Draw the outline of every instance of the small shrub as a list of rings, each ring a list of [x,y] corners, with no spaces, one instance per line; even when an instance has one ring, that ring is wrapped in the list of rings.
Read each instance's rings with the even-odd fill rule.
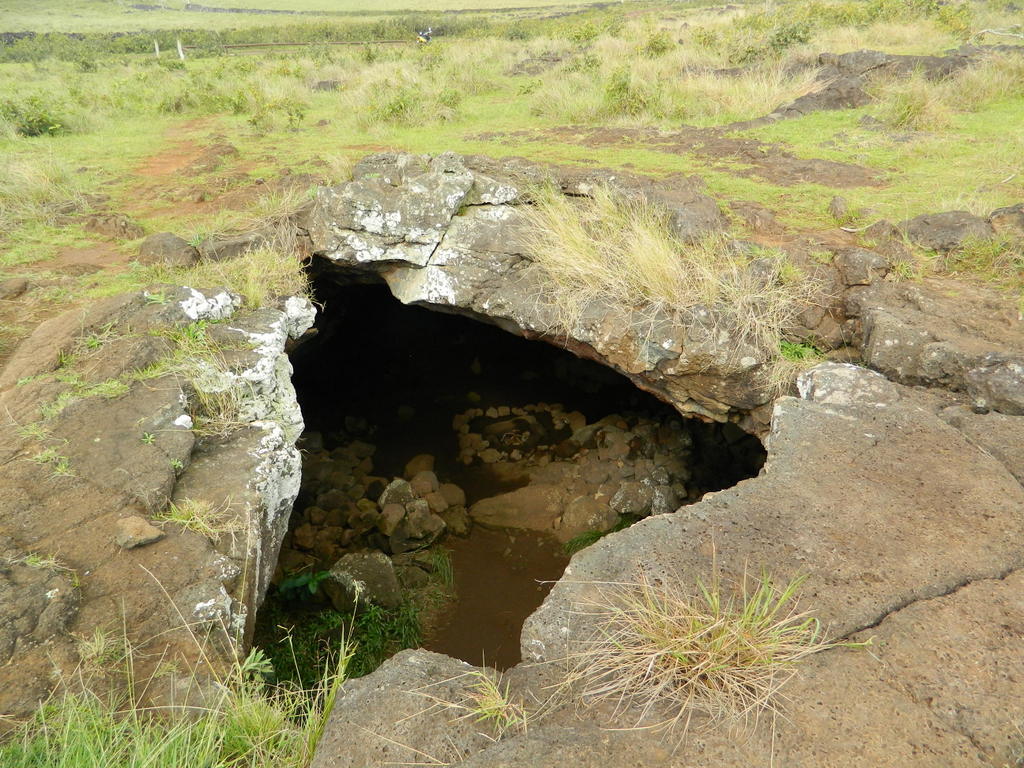
[[[8,156],[0,164],[0,237],[22,226],[33,224],[57,224],[68,214],[77,212],[85,206],[85,179],[74,171],[68,163],[53,155],[48,154],[40,156]]]
[[[507,29],[505,33],[506,40],[515,41],[522,41],[530,39],[530,34],[527,28],[523,25],[519,23],[512,23]]]
[[[259,91],[255,90],[250,93],[248,108],[250,112],[248,121],[257,133],[264,134],[270,132],[283,119],[289,130],[297,130],[305,117],[308,107],[305,102],[293,96],[287,96],[276,98],[272,98]]]
[[[816,363],[822,359],[822,352],[814,344],[807,342],[791,342],[783,340],[780,345],[780,353],[784,359],[793,362],[797,362]]]
[[[97,668],[95,677],[102,681],[110,666],[119,667],[130,683],[124,693],[108,693],[94,678],[86,682],[99,690],[72,693],[69,686],[41,705],[32,719],[14,728],[0,745],[0,763],[6,768],[38,768],[42,766],[144,766],[151,768],[178,768],[184,766],[273,766],[277,768],[307,768],[345,673],[345,652],[336,656],[336,664],[304,690],[288,686],[269,686],[264,682],[267,660],[256,650],[210,688],[202,707],[181,708],[175,713],[164,707],[151,709],[141,705],[134,695],[147,689],[149,681],[135,679],[131,655],[102,641],[100,658],[92,657],[88,666]]]
[[[568,555],[572,555],[588,547],[603,538],[607,533],[597,530],[590,530],[579,534],[563,544],[563,549]]]
[[[605,111],[611,115],[637,117],[648,113],[654,115],[660,114],[660,95],[655,84],[644,81],[627,66],[622,66],[613,71],[605,86],[604,95]]]
[[[462,95],[458,90],[451,88],[444,88],[437,96],[437,102],[441,105],[450,109],[456,109],[460,104],[462,100]]]
[[[935,130],[949,124],[951,111],[944,98],[943,85],[929,82],[922,74],[918,73],[910,77],[896,81],[891,81],[879,87],[874,113],[880,121],[891,128],[909,130]]]
[[[590,72],[598,70],[601,64],[601,60],[597,55],[590,52],[585,52],[573,58],[565,65],[564,70],[567,72]]]
[[[937,23],[956,37],[966,41],[971,37],[973,25],[973,12],[971,6],[965,2],[944,4],[939,6],[935,15]]]
[[[437,548],[430,551],[431,563],[431,572],[437,584],[446,589],[450,589],[454,587],[455,580],[452,560],[450,551],[444,548]]]
[[[640,50],[641,54],[649,58],[657,58],[662,56],[670,51],[675,47],[675,43],[668,32],[664,30],[660,30],[649,37],[642,46]]]
[[[403,649],[418,647],[422,638],[418,608],[410,601],[406,600],[396,608],[388,609],[371,604],[357,614],[352,624],[350,637],[353,644],[353,655],[350,664],[350,675],[357,677],[370,673],[391,656]]]
[[[318,594],[320,584],[330,576],[330,571],[305,571],[300,573],[288,575],[277,586],[278,593],[285,601],[301,601]]]
[[[238,258],[217,262],[204,262],[189,270],[173,272],[167,275],[190,285],[221,285],[242,297],[244,305],[249,308],[264,306],[273,299],[285,296],[305,296],[308,292],[308,278],[297,255],[278,248],[259,248]]]
[[[712,49],[717,48],[720,43],[721,38],[718,32],[714,30],[701,27],[696,27],[690,34],[690,38],[693,43],[698,46],[705,49]]]
[[[52,135],[57,135],[69,132],[67,121],[59,112],[50,105],[44,103],[40,97],[34,95],[28,97],[21,101],[6,99],[0,102],[0,119],[11,124],[16,132],[22,136],[33,137]]]
[[[965,241],[961,248],[943,257],[939,265],[941,270],[947,273],[968,273],[1007,287],[1019,289],[1024,288],[1024,243],[1006,238],[971,238]]]
[[[783,25],[775,29],[768,38],[768,46],[773,53],[780,54],[792,47],[809,42],[811,37],[811,27],[802,21]]]
[[[621,515],[615,525],[607,531],[594,530],[584,531],[563,544],[564,551],[570,556],[582,550],[610,534],[627,528],[639,520],[640,518],[630,514]]]
[[[646,318],[700,306],[706,308],[718,327],[732,338],[737,354],[759,354],[767,362],[778,358],[781,331],[802,311],[818,289],[817,283],[794,270],[782,253],[761,252],[752,257],[736,251],[723,237],[710,237],[697,244],[683,244],[671,234],[665,211],[638,196],[623,196],[601,188],[589,199],[571,201],[556,191],[539,192],[527,215],[532,225],[528,247],[536,269],[542,270],[546,283],[544,297],[558,311],[562,325],[570,329],[576,326],[587,307],[596,301],[633,309],[632,322],[642,325]]]
[[[588,21],[574,26],[570,28],[566,35],[567,39],[577,44],[586,44],[591,42],[597,38],[601,32],[600,28],[592,22]]]
[[[372,97],[366,108],[367,114],[371,121],[387,124],[396,124],[401,125],[411,123],[417,114],[422,95],[410,86],[402,85],[393,85],[386,83]]]

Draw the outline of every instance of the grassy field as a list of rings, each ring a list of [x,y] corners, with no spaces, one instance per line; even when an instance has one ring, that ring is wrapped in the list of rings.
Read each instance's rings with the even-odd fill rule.
[[[390,14],[429,14],[441,19],[446,12],[473,12],[488,13],[498,9],[514,8],[522,14],[541,9],[557,12],[592,5],[594,0],[444,0],[437,2],[422,0],[383,0],[369,4],[363,0],[298,0],[291,2],[276,0],[209,0],[198,5],[236,10],[283,10],[291,13],[272,15],[240,12],[218,13],[185,10],[184,0],[149,0],[139,5],[162,6],[159,10],[144,10],[133,8],[136,3],[107,0],[3,0],[0,4],[0,32],[34,31],[39,32],[103,32],[172,29],[223,29],[266,26],[271,18],[282,21],[307,20],[336,20],[340,17],[378,18]]]

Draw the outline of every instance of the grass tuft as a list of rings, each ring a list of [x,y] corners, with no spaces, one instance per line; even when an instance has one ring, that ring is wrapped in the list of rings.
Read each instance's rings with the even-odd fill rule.
[[[234,515],[230,514],[226,505],[218,509],[208,502],[191,499],[184,499],[176,503],[171,502],[165,511],[156,516],[155,520],[162,522],[172,522],[215,541],[222,535],[234,535],[242,530],[241,522]]]
[[[717,579],[708,585],[698,582],[696,594],[687,593],[680,585],[655,583],[646,579],[631,583],[597,585],[597,596],[579,608],[595,627],[593,634],[569,658],[570,669],[565,686],[583,705],[612,704],[617,715],[635,716],[634,726],[657,730],[688,726],[693,713],[703,713],[713,720],[744,720],[778,708],[780,690],[797,671],[796,665],[810,655],[834,646],[821,640],[820,622],[795,608],[797,592],[804,578],[796,578],[781,586],[766,574],[750,583],[746,578],[732,593]]]

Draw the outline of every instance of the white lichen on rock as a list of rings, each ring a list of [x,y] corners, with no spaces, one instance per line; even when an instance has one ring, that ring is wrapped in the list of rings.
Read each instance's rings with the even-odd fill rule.
[[[226,291],[222,291],[209,296],[193,288],[189,288],[191,296],[179,303],[183,313],[189,318],[194,321],[204,320],[217,321],[230,318],[242,304],[241,298],[237,295]]]

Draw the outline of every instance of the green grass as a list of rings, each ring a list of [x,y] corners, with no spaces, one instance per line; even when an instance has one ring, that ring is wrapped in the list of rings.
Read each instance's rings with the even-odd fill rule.
[[[350,162],[375,147],[433,153],[446,149],[499,156],[524,155],[542,162],[624,168],[659,176],[675,173],[700,174],[716,198],[756,200],[779,212],[783,223],[804,228],[830,225],[824,204],[838,190],[809,182],[785,187],[741,175],[746,169],[731,159],[668,151],[644,143],[592,147],[551,131],[567,122],[563,113],[538,113],[537,104],[559,103],[551,94],[526,88],[536,82],[554,86],[582,76],[574,90],[602,97],[621,60],[642,81],[661,80],[661,69],[722,54],[681,46],[659,56],[646,55],[643,40],[659,39],[634,21],[614,34],[599,35],[621,21],[608,11],[596,20],[599,69],[588,74],[567,72],[577,59],[572,27],[546,26],[548,36],[522,41],[491,37],[457,42],[440,40],[426,49],[384,50],[371,57],[350,49],[290,55],[270,54],[256,58],[219,57],[187,61],[182,69],[167,69],[140,57],[126,57],[97,72],[81,72],[72,64],[46,62],[35,68],[13,64],[0,66],[0,81],[15,94],[41,94],[77,133],[34,140],[0,139],[0,150],[31,157],[58,156],[71,168],[86,168],[83,179],[90,190],[103,180],[108,194],[134,196],[138,183],[129,172],[182,117],[209,116],[195,137],[223,130],[242,151],[239,161],[254,175],[274,175],[287,153],[289,168],[313,167],[329,145],[334,157]],[[945,128],[904,141],[900,137],[859,127],[858,120],[871,109],[820,113],[755,130],[750,136],[782,143],[798,156],[838,160],[876,168],[886,177],[886,186],[840,190],[854,209],[871,208],[879,215],[896,220],[934,209],[936,202],[990,209],[1024,197],[1024,174],[1013,175],[1024,141],[1021,131],[1024,99],[1017,96],[973,106],[974,112],[953,115]],[[767,108],[767,103],[738,108],[729,105],[742,96],[746,81],[731,82],[728,90],[707,90],[714,81],[692,77],[673,80],[697,83],[693,102],[705,111],[664,120],[673,110],[620,117],[598,111],[584,118],[595,123],[672,125],[674,120],[716,122],[751,116]],[[70,228],[32,224],[10,235],[3,262],[10,268],[46,258],[75,243],[96,240]],[[565,63],[540,77],[507,74],[513,63],[548,49],[569,56]],[[169,205],[152,213],[152,227],[201,229],[217,222],[187,221]],[[308,82],[341,77],[346,87],[332,94],[308,91]],[[286,101],[295,104],[303,118],[291,117]]]
[[[849,188],[841,191],[853,210],[867,207],[875,212],[874,217],[899,221],[922,213],[962,208],[985,216],[996,208],[1024,198],[1024,98],[1011,98],[986,105],[971,113],[951,115],[947,129],[908,138],[860,127],[859,119],[868,109],[817,113],[748,132],[761,139],[784,142],[802,156],[857,163],[886,173],[886,185],[878,188]],[[825,220],[828,196],[815,197],[817,211],[809,211],[815,223]],[[774,205],[790,203],[791,190],[777,190],[765,203]]]
[[[268,596],[258,618],[254,644],[261,649],[272,663],[276,679],[302,685],[307,681],[318,679],[332,662],[341,647],[347,647],[351,655],[347,669],[350,677],[361,677],[373,671],[388,658],[403,649],[418,647],[421,641],[419,609],[409,598],[393,609],[370,604],[352,616],[346,616],[331,608],[318,607],[316,603],[287,598],[273,590]]]
[[[796,343],[783,340],[780,345],[780,352],[783,358],[792,362],[813,364],[822,360],[822,352],[810,343]]]
[[[606,531],[593,530],[585,531],[572,538],[563,544],[563,549],[568,555],[572,555],[595,543],[609,534],[622,530],[637,522],[639,518],[633,515],[620,515],[619,519],[615,525],[610,529]]]
[[[6,768],[74,768],[180,768],[186,766],[269,768],[307,768],[345,672],[346,656],[341,653],[335,666],[305,690],[284,686],[266,686],[261,675],[267,671],[266,660],[257,653],[240,663],[214,686],[209,687],[202,706],[190,712],[150,708],[128,694],[62,693],[43,703],[32,719],[16,728],[0,745],[0,763]],[[126,690],[145,690],[146,685],[140,680]],[[123,660],[131,677],[132,662]]]
[[[0,5],[0,28],[5,31],[72,32],[105,32],[172,29],[228,30],[238,28],[267,27],[268,16],[260,14],[234,13],[206,13],[183,10],[183,0],[169,0],[164,11],[139,11],[110,0],[36,0],[30,3],[25,0],[4,0]],[[477,10],[486,12],[509,7],[507,0],[386,0],[370,4],[363,0],[213,0],[205,5],[227,8],[256,9],[283,9],[313,14],[312,19],[333,20],[346,16],[372,20],[386,15],[405,12],[438,15],[449,10]],[[592,0],[516,0],[515,6],[526,8],[553,6],[572,8],[592,4]],[[311,17],[283,15],[270,17],[286,23]]]

